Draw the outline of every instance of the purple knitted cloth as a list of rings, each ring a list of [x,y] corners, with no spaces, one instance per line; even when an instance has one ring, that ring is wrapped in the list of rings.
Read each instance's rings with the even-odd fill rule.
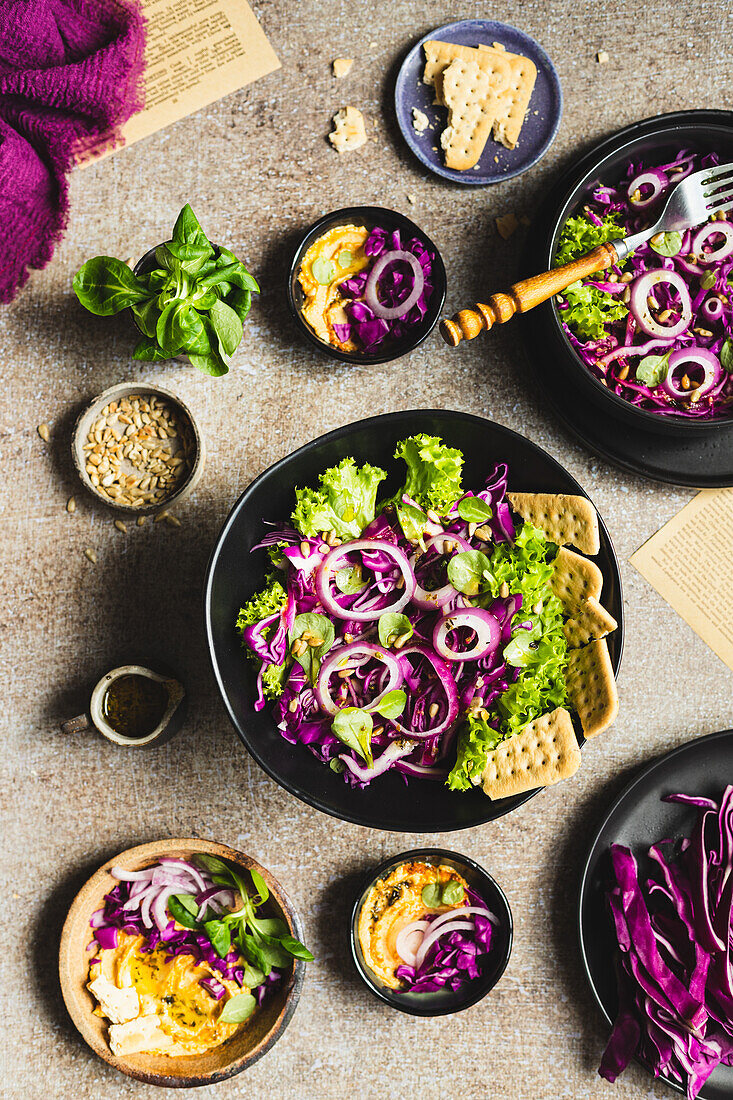
[[[28,279],[29,268],[40,268],[48,263],[66,225],[68,213],[68,185],[66,177],[79,154],[101,142],[117,142],[121,125],[142,106],[142,76],[144,65],[144,22],[138,0],[0,0],[0,302],[9,302]]]

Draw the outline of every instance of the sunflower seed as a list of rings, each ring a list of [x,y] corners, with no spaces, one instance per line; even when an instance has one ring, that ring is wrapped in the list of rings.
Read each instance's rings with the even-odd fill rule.
[[[76,509],[76,503],[75,498],[72,496],[67,499],[66,509],[68,513],[73,514]]]
[[[84,548],[84,554],[87,559],[93,564],[97,564],[97,556],[95,551],[91,548]]]
[[[37,426],[37,430],[38,434],[43,441],[47,443],[50,441],[50,429],[48,424],[44,422]]]

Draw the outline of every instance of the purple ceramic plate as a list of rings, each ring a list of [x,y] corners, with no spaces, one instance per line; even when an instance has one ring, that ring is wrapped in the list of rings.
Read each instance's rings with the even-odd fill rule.
[[[398,73],[395,90],[395,104],[398,123],[408,145],[420,161],[433,172],[455,182],[467,185],[488,185],[517,176],[537,163],[552,143],[558,128],[562,112],[562,93],[556,70],[542,47],[530,37],[513,27],[499,22],[486,20],[464,20],[437,28],[424,36],[408,53]],[[477,165],[472,169],[458,171],[445,167],[439,136],[447,121],[447,109],[433,104],[433,88],[422,83],[424,64],[423,42],[435,39],[472,47],[501,43],[510,52],[530,58],[537,67],[537,79],[516,148],[510,151],[490,137]],[[427,114],[429,127],[420,134],[413,127],[413,107]]]

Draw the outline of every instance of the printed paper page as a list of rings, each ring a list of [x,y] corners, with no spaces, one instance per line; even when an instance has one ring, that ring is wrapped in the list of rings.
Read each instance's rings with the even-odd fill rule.
[[[645,543],[630,559],[631,563],[726,664],[733,670],[733,489],[701,492],[678,514]]]
[[[131,118],[122,130],[126,142],[115,149],[91,155],[84,162],[106,155],[149,135],[279,68],[280,63],[246,0],[143,0],[143,9],[147,20],[145,108]]]

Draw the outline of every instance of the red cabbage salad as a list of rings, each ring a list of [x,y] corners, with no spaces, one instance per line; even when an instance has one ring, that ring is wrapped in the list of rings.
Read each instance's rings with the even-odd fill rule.
[[[733,223],[724,211],[718,211],[706,223],[685,232],[658,233],[621,263],[572,285],[556,299],[562,327],[583,364],[612,392],[641,409],[662,415],[705,420],[733,415]],[[567,220],[558,238],[555,265],[565,264],[603,243],[641,231],[655,223],[671,188],[696,170],[717,165],[720,158],[681,149],[673,160],[656,167],[632,161],[617,186],[597,185],[581,211]]]
[[[456,993],[466,982],[481,977],[481,968],[491,949],[492,939],[492,925],[498,923],[496,916],[487,908],[483,899],[469,887],[467,891],[455,882],[442,883],[438,882],[424,886],[421,899],[428,909],[447,904],[459,906],[442,913],[426,912],[421,919],[411,922],[401,929],[396,939],[396,951],[402,962],[394,972],[402,983],[401,993],[428,993],[447,988]]]
[[[619,949],[617,961],[618,1013],[599,1071],[606,1080],[614,1081],[636,1055],[652,1066],[655,1076],[661,1075],[685,1087],[688,1100],[694,1100],[717,1064],[733,1065],[733,922],[733,786],[727,786],[720,800],[674,793],[663,799],[696,808],[697,821],[690,838],[660,841],[648,850],[649,878],[642,877],[632,851],[618,844],[610,847],[614,881],[607,898]]]
[[[489,751],[540,715],[566,703],[566,647],[561,604],[549,589],[557,547],[529,522],[515,524],[506,498],[508,469],[500,463],[476,491],[462,488],[463,454],[432,436],[418,434],[398,444],[395,454],[407,467],[403,488],[377,505],[377,493],[386,471],[347,458],[321,475],[319,487],[295,489],[296,505],[289,522],[273,526],[255,549],[267,548],[273,567],[263,588],[242,607],[237,623],[246,651],[258,666],[256,711],[273,699],[275,720],[284,739],[306,748],[352,785],[362,786],[388,771],[443,781],[453,790],[464,791],[480,780]]]
[[[119,883],[104,897],[104,906],[93,914],[89,923],[95,934],[86,950],[97,953],[119,947],[121,933],[144,938],[141,950],[147,953],[163,949],[167,961],[183,954],[205,962],[223,978],[242,988],[243,993],[228,997],[220,1017],[223,1022],[243,1022],[281,980],[295,958],[309,960],[314,956],[291,934],[284,920],[262,916],[258,909],[269,899],[269,890],[262,876],[254,868],[249,871],[252,888],[247,887],[240,873],[223,860],[205,853],[197,853],[191,860],[164,858],[147,868],[136,871],[114,866],[110,873]],[[224,999],[228,989],[213,976],[201,980],[201,984],[215,1001]]]

